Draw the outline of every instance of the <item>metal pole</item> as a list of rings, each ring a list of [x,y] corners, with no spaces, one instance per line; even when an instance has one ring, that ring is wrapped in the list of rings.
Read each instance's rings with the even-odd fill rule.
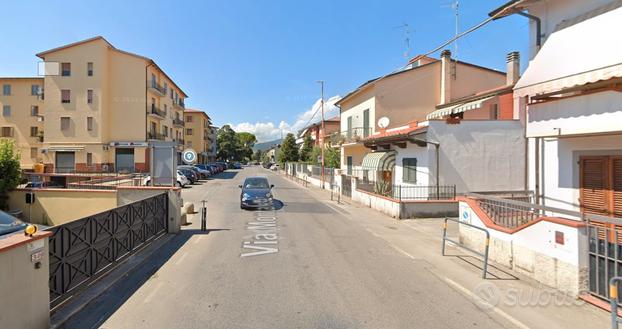
[[[614,277],[610,279],[609,286],[609,294],[611,309],[610,308],[611,314],[611,328],[619,328],[618,323],[619,323],[618,316],[618,302],[617,304],[618,297],[618,293],[617,282],[620,281],[621,277]]]
[[[325,182],[324,173],[324,167],[325,163],[324,156],[324,138],[325,134],[324,113],[324,81],[317,81],[320,83],[321,87],[321,132],[320,137],[321,141],[320,145],[321,149],[321,171],[322,169],[321,178],[321,186],[323,190],[324,188],[324,180]]]
[[[202,206],[201,213],[202,211],[201,222],[201,231],[207,231],[207,208],[206,206],[207,200],[202,200]]]

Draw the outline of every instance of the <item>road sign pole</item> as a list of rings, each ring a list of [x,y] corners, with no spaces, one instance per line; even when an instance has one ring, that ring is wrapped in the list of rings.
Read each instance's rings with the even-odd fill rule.
[[[202,200],[201,219],[201,231],[207,231],[207,209],[206,205],[207,201],[206,200]]]

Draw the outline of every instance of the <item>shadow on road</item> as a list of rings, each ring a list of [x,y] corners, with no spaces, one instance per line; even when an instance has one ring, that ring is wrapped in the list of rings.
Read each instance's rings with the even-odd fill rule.
[[[248,208],[244,210],[252,211],[259,210],[263,211],[278,210],[282,209],[284,207],[284,203],[280,200],[274,199],[273,202],[272,206],[268,206],[261,208]]]
[[[79,312],[61,326],[61,328],[98,328],[117,310],[146,282],[186,243],[195,235],[206,235],[231,230],[226,228],[216,228],[203,231],[197,229],[189,229],[183,230],[169,241],[152,254],[132,272],[127,275],[105,293],[92,301]]]
[[[238,173],[238,171],[226,171],[217,174],[210,177],[210,180],[227,179],[233,179]]]

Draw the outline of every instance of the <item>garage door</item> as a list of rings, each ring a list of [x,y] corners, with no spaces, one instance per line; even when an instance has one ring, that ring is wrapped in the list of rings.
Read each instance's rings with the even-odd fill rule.
[[[134,172],[135,168],[134,167],[134,148],[117,148],[115,152],[115,167],[117,172]]]
[[[56,172],[61,173],[70,173],[75,172],[75,152],[56,152],[56,162],[55,164],[56,168]]]

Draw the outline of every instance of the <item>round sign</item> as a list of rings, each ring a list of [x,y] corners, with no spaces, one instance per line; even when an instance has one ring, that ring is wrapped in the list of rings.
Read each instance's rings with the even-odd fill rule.
[[[197,153],[192,149],[187,149],[183,151],[182,156],[183,161],[187,164],[194,164],[197,160]]]

